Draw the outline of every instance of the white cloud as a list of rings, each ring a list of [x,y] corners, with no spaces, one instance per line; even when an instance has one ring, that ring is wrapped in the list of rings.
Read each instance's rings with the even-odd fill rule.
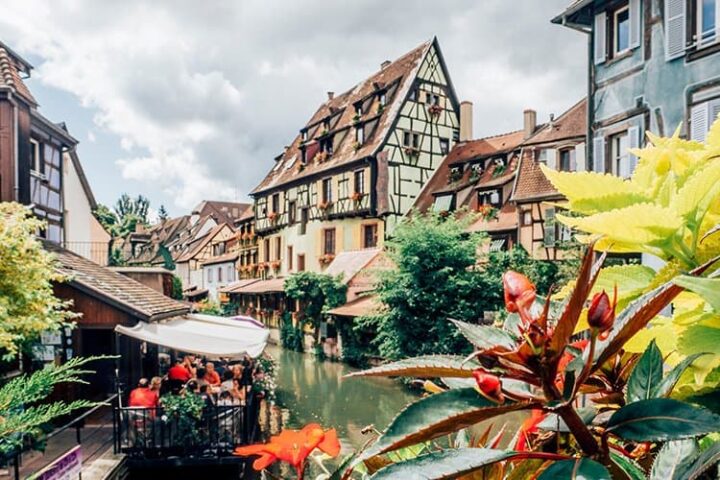
[[[243,198],[273,165],[273,157],[289,142],[329,91],[344,91],[375,70],[383,59],[396,57],[434,35],[438,35],[460,98],[474,101],[476,134],[489,135],[520,127],[522,108],[535,107],[543,114],[558,112],[574,103],[584,92],[585,39],[578,33],[549,24],[549,18],[560,11],[569,0],[496,0],[398,1],[364,0],[350,3],[297,0],[218,2],[128,0],[121,2],[99,2],[92,0],[11,0],[4,3],[0,26],[5,41],[21,52],[41,57],[34,75],[45,84],[75,94],[83,106],[94,110],[95,129],[117,135],[124,153],[120,158],[99,159],[129,182],[141,184],[151,198],[154,190],[173,197],[175,205],[186,210],[203,198],[226,199]]]

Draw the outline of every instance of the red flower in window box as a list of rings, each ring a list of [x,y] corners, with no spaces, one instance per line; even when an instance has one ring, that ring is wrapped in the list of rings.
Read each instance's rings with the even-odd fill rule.
[[[328,211],[332,205],[332,202],[330,201],[326,202],[322,202],[318,205],[321,211]]]
[[[327,152],[319,152],[314,157],[317,163],[322,163],[328,160],[329,156]]]
[[[273,223],[276,222],[279,217],[279,214],[276,212],[272,212],[268,214],[268,217],[269,221]]]
[[[274,270],[276,271],[280,269],[281,263],[279,260],[275,260],[275,261],[270,262],[270,267]]]
[[[405,147],[404,151],[406,155],[411,157],[418,156],[419,154],[419,149],[418,149],[414,147]]]
[[[497,218],[498,213],[498,209],[488,204],[483,204],[478,207],[478,212],[482,219],[486,221],[492,220]]]
[[[361,192],[354,192],[351,197],[353,201],[359,202],[364,198],[365,194]]]
[[[428,112],[429,112],[431,116],[435,117],[439,116],[443,109],[440,105],[435,104],[428,106]]]
[[[258,269],[259,271],[263,271],[267,268],[267,264],[264,262],[262,262],[258,264]]]
[[[319,257],[319,262],[323,265],[327,265],[332,262],[336,255],[332,254],[324,254]]]

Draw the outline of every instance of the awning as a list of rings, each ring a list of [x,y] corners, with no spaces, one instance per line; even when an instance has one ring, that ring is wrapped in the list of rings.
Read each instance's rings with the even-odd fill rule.
[[[284,292],[284,286],[285,278],[273,278],[275,279],[261,280],[245,286],[233,289],[231,293],[244,294],[256,294],[279,293]]]
[[[261,281],[260,279],[242,279],[233,282],[219,289],[220,293],[236,293],[240,289],[245,287],[251,284]]]
[[[348,317],[358,317],[368,315],[376,312],[380,309],[382,305],[375,295],[366,295],[355,299],[343,305],[330,310],[328,313],[332,315]]]
[[[245,354],[249,355],[254,358],[259,356],[265,348],[269,335],[269,330],[257,321],[248,317],[226,318],[208,315],[190,314],[163,322],[148,323],[140,322],[133,327],[116,326],[116,332],[136,339],[180,351],[204,356],[215,359],[221,357],[239,359]]]

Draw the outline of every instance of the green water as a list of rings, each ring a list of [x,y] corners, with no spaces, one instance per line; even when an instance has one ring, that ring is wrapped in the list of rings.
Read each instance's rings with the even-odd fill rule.
[[[345,379],[341,377],[355,370],[345,364],[333,362],[317,362],[312,355],[290,351],[274,346],[270,346],[266,349],[278,362],[277,382],[278,386],[278,405],[284,409],[285,427],[298,428],[312,422],[318,423],[327,428],[333,427],[337,429],[344,452],[361,447],[369,437],[360,434],[363,428],[371,424],[382,431],[401,409],[419,398],[406,389],[396,380],[377,378],[353,378]]]

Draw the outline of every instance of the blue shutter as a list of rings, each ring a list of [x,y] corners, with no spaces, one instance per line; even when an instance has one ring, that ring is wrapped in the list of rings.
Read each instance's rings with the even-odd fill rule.
[[[600,173],[605,173],[605,139],[602,137],[595,137],[593,140],[593,172]]]
[[[594,58],[595,64],[600,64],[606,61],[606,27],[607,17],[605,11],[595,15],[594,26]]]
[[[640,46],[642,37],[641,32],[641,4],[640,0],[630,0],[629,5],[630,28],[629,31],[629,45],[632,50]]]
[[[665,7],[664,11],[665,17],[665,34],[666,60],[672,60],[684,56],[686,40],[686,0],[665,0]]]

